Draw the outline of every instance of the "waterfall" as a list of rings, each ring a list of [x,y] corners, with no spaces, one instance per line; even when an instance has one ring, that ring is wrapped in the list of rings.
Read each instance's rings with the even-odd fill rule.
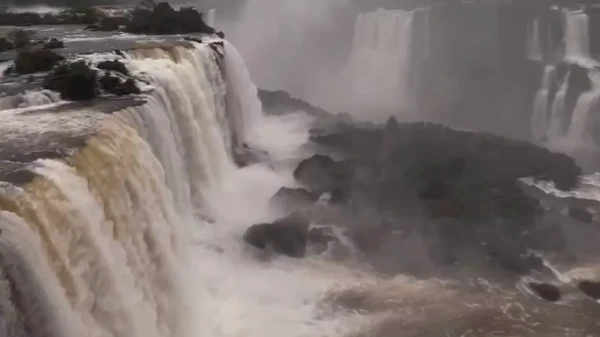
[[[573,12],[567,11],[565,13],[566,21],[565,44],[565,58],[577,61],[587,61],[591,59],[589,33],[589,17],[584,12]]]
[[[550,66],[546,66],[544,69],[544,73],[540,89],[537,93],[534,102],[534,110],[532,115],[531,128],[532,135],[535,140],[539,140],[544,137],[549,124],[549,119],[548,117],[549,111],[548,107],[549,95],[552,82],[556,80],[554,67]]]
[[[411,63],[411,50],[413,34],[413,16],[414,12],[398,10],[391,11],[379,9],[373,12],[360,14],[356,22],[352,50],[348,61],[338,80],[338,87],[346,104],[345,109],[376,108],[387,113],[408,108],[411,104],[409,74]]]
[[[178,273],[179,236],[176,224],[182,222],[174,208],[172,196],[164,183],[164,172],[148,145],[133,130],[110,116],[95,135],[87,141],[86,147],[71,157],[67,163],[54,160],[38,160],[31,168],[38,175],[34,180],[11,194],[3,193],[0,203],[3,209],[10,212],[10,217],[22,227],[23,234],[4,237],[4,246],[18,246],[32,245],[33,252],[43,252],[43,257],[22,261],[19,267],[44,272],[44,278],[21,278],[17,275],[9,276],[6,280],[54,293],[47,298],[46,311],[36,303],[44,300],[44,296],[31,300],[21,297],[28,294],[22,289],[18,289],[11,295],[20,297],[24,312],[30,311],[63,325],[50,330],[39,326],[36,316],[24,314],[24,326],[32,336],[180,336],[182,305]],[[64,316],[64,320],[52,317],[53,313]]]
[[[289,159],[308,139],[309,118],[302,116],[264,117],[257,91],[236,48],[225,41],[223,57],[206,44],[132,50],[124,54],[83,55],[89,59],[120,59],[143,86],[143,102],[105,115],[92,106],[63,108],[51,99],[20,105],[31,92],[18,97],[1,112],[0,141],[20,146],[23,154],[65,144],[62,158],[0,163],[0,169],[16,167],[35,174],[23,183],[5,181],[0,186],[0,336],[23,337],[128,337],[263,336],[266,326],[275,334],[298,337],[344,333],[345,328],[334,318],[315,317],[315,306],[333,284],[347,278],[346,270],[335,272],[332,265],[310,262],[298,264],[284,259],[267,265],[251,256],[241,239],[245,228],[275,215],[268,207],[269,199],[281,186],[294,184]],[[233,164],[232,149],[236,142],[264,146],[275,160],[282,160],[275,170],[265,163],[239,169]],[[85,141],[70,141],[84,137]]]
[[[570,71],[563,78],[559,89],[554,99],[551,110],[551,114],[546,135],[549,140],[553,140],[560,137],[564,134],[563,125],[563,120],[566,113],[566,98],[568,89],[568,79],[570,75]]]
[[[578,99],[573,112],[572,121],[568,131],[568,138],[573,142],[583,145],[588,145],[592,144],[591,134],[595,126],[598,122],[596,115],[600,110],[600,74],[596,71],[590,71],[590,78],[592,81],[593,86],[591,90],[582,94]]]
[[[530,60],[537,61],[544,61],[544,54],[542,48],[540,36],[540,17],[536,17],[533,21],[528,23],[527,30],[528,39],[527,42],[527,55]]]
[[[258,126],[262,124],[263,119],[262,104],[257,98],[257,94],[258,90],[256,86],[251,80],[249,72],[242,57],[237,49],[230,43],[225,41],[225,67],[224,69],[226,80],[229,86],[227,90],[227,95],[228,117],[234,131],[232,134],[234,142],[241,144],[247,142],[252,142],[256,135],[254,134]]]
[[[201,208],[203,204],[202,189],[208,185],[218,181],[233,168],[230,151],[229,136],[229,128],[225,112],[225,95],[226,88],[214,54],[210,48],[189,49],[181,47],[176,47],[168,51],[161,49],[144,49],[131,52],[129,66],[134,74],[140,73],[151,85],[153,89],[147,104],[122,111],[117,114],[129,120],[131,124],[142,135],[146,135],[147,140],[165,167],[167,179],[179,206]]]
[[[207,13],[205,19],[206,24],[212,27],[215,27],[216,17],[216,9],[212,8]]]

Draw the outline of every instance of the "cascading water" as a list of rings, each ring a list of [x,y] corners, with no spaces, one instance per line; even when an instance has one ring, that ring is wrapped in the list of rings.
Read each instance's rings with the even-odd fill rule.
[[[534,110],[532,115],[531,128],[532,135],[534,139],[539,140],[544,137],[549,124],[549,111],[548,106],[549,94],[552,83],[552,81],[556,81],[555,69],[551,66],[545,66],[541,87],[536,95],[534,103]]]
[[[540,17],[536,17],[533,21],[528,23],[527,32],[528,36],[527,47],[528,59],[535,61],[544,61],[544,55],[541,42],[540,29]]]
[[[553,140],[558,138],[564,135],[563,124],[563,119],[566,112],[566,98],[569,87],[568,79],[570,75],[570,72],[564,76],[559,89],[555,96],[552,106],[551,110],[551,114],[546,135],[549,140]]]
[[[359,111],[363,108],[377,107],[386,113],[407,109],[411,103],[409,75],[411,63],[411,48],[413,33],[413,12],[400,10],[391,11],[379,9],[373,12],[360,14],[357,19],[351,54],[345,68],[340,75],[338,83],[344,99],[339,99],[348,103],[345,109],[355,109]]]
[[[334,268],[325,261],[291,261],[280,259],[267,264],[252,257],[240,238],[250,224],[271,219],[278,213],[268,207],[268,199],[283,185],[293,185],[292,168],[288,161],[308,139],[309,117],[302,115],[264,118],[254,85],[237,50],[225,42],[225,55],[222,59],[209,46],[150,48],[128,51],[124,57],[113,54],[91,55],[86,58],[121,59],[131,72],[147,83],[141,96],[147,101],[106,116],[96,111],[44,112],[51,100],[40,100],[37,107],[27,108],[21,103],[7,104],[3,112],[3,136],[43,144],[45,136],[56,134],[86,135],[85,145],[71,149],[64,160],[40,159],[27,166],[36,176],[20,188],[4,182],[0,195],[0,305],[3,315],[0,321],[0,336],[29,337],[45,336],[52,337],[122,337],[263,336],[266,326],[274,333],[299,337],[336,334],[346,332],[335,319],[316,316],[315,305],[336,282],[352,279],[343,268]],[[270,168],[267,163],[239,169],[232,162],[232,148],[236,145],[232,139],[268,150],[277,169]],[[15,130],[31,130],[27,135],[15,134]]]
[[[588,141],[586,134],[589,123],[594,123],[591,117],[598,108],[597,103],[598,98],[597,81],[594,68],[598,65],[597,61],[593,60],[590,53],[589,24],[589,16],[583,12],[577,11],[563,10],[565,26],[564,33],[564,56],[563,61],[570,70],[562,79],[558,79],[561,83],[558,91],[552,100],[548,100],[550,87],[557,76],[558,66],[546,66],[543,77],[541,87],[535,96],[531,127],[531,132],[534,139],[539,140],[545,137],[550,143],[566,139],[571,144],[576,143],[582,145]],[[545,119],[544,113],[547,109],[547,104],[551,104],[551,109],[549,120]],[[530,40],[528,51],[531,59],[535,43]],[[592,88],[587,87],[588,77]],[[574,98],[568,98],[569,95],[579,95]],[[568,99],[574,99],[573,103],[568,103]],[[532,28],[535,32],[535,20]],[[576,76],[571,78],[571,74]]]
[[[572,141],[582,145],[591,145],[590,133],[595,124],[597,124],[598,120],[595,116],[600,110],[600,77],[597,71],[590,71],[590,78],[593,86],[591,90],[583,94],[579,97],[573,112],[572,121],[568,131],[568,138]]]
[[[212,27],[215,27],[216,19],[216,9],[212,8],[207,13],[205,17],[205,20],[206,24]]]
[[[60,96],[58,93],[47,90],[42,90],[40,91],[26,91],[23,93],[1,97],[0,98],[0,110],[15,109],[20,108],[24,108],[41,105],[45,105],[53,103],[56,103],[60,101]]]
[[[591,59],[589,33],[589,17],[584,12],[577,12],[565,11],[566,30],[565,31],[565,58],[568,60],[580,61],[582,60],[586,61]]]

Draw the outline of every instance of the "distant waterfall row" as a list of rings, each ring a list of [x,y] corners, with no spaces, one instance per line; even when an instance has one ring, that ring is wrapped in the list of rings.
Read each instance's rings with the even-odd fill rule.
[[[593,27],[590,17],[586,12],[555,9],[535,18],[528,26],[528,42],[527,55],[532,60],[546,63],[545,69],[539,90],[535,96],[531,124],[531,133],[534,140],[551,142],[564,141],[574,145],[592,145],[598,141],[597,135],[598,115],[600,111],[600,65],[598,52],[594,52]]]

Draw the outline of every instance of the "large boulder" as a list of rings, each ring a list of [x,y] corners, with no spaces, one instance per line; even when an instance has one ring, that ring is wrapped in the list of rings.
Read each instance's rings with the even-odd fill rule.
[[[134,94],[140,94],[141,92],[134,80],[130,78],[124,80],[116,76],[111,75],[107,73],[102,77],[101,77],[99,82],[101,87],[105,92],[119,96],[129,95]]]
[[[314,106],[303,100],[291,97],[291,96],[288,92],[280,90],[276,91],[271,91],[259,89],[258,96],[261,101],[266,112],[273,115],[282,115],[291,113],[297,111],[303,111],[313,116],[323,117],[329,115],[326,111]]]
[[[286,212],[291,212],[309,208],[318,200],[319,196],[314,194],[307,190],[302,188],[295,188],[281,187],[271,198],[269,202],[270,206],[275,208],[279,208]]]
[[[12,42],[5,38],[0,38],[0,53],[3,52],[5,52],[13,49],[13,45]]]
[[[44,49],[59,49],[64,48],[64,43],[61,41],[55,38],[53,38],[48,41],[44,43]]]
[[[66,58],[50,50],[44,49],[40,49],[38,50],[32,50],[19,52],[14,62],[15,64],[15,72],[22,74],[29,74],[44,71],[48,71]]]
[[[528,285],[529,287],[537,296],[550,302],[556,302],[560,300],[562,296],[559,288],[553,285],[546,283],[530,282]]]
[[[250,147],[247,143],[244,143],[239,146],[234,146],[233,151],[233,157],[234,161],[238,167],[244,167],[249,166],[255,164],[259,162],[264,162],[268,160],[269,154],[265,151],[258,149]]]
[[[99,93],[97,82],[97,73],[84,60],[68,63],[63,63],[55,68],[48,74],[44,80],[44,88],[51,90],[58,91],[63,99],[77,101],[94,99]]]
[[[281,254],[296,258],[301,258],[305,256],[308,239],[309,219],[302,214],[297,212],[271,223],[256,224],[247,229],[243,237],[244,241],[253,246],[261,250],[270,249]]]
[[[314,193],[320,195],[326,192],[332,191],[336,189],[343,188],[347,186],[350,175],[349,165],[345,162],[339,162],[332,159],[331,157],[323,155],[315,155],[300,162],[294,172],[295,179]]]
[[[592,223],[593,221],[593,214],[587,209],[584,207],[572,206],[568,209],[567,213],[570,217],[585,223]]]
[[[106,60],[108,61],[103,61],[99,63],[98,62],[97,68],[107,71],[111,71],[121,73],[122,75],[129,76],[129,72],[126,66],[121,61],[117,60]]]
[[[581,281],[578,285],[578,289],[588,296],[596,300],[600,300],[600,282],[596,281],[595,281],[583,280],[585,281]]]

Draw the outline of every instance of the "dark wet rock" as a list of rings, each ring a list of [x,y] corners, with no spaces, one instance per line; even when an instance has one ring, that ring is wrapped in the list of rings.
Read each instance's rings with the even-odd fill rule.
[[[347,186],[349,177],[348,166],[343,162],[337,162],[328,156],[320,155],[315,155],[310,158],[303,160],[297,167],[294,172],[295,179],[314,193],[320,195],[324,193],[329,192],[335,189],[344,188]]]
[[[9,66],[5,71],[4,69],[3,75],[9,75],[13,74],[15,70],[14,66]]]
[[[140,94],[141,92],[134,80],[130,78],[123,81],[121,78],[112,75],[106,74],[100,79],[100,84],[102,89],[107,92],[115,95],[120,96],[135,94]]]
[[[91,68],[89,64],[82,60],[70,63],[64,63],[55,68],[48,74],[44,80],[44,88],[51,90],[58,91],[63,99],[77,101],[94,99],[98,95],[99,91],[97,85],[97,73]]]
[[[283,187],[271,197],[269,203],[272,207],[281,208],[286,212],[290,212],[311,207],[318,199],[318,195],[316,195],[305,189],[299,188],[293,188]]]
[[[59,49],[64,48],[64,43],[61,41],[55,38],[53,38],[48,41],[49,42],[44,43],[44,49]]]
[[[279,115],[283,115],[298,111],[304,111],[310,115],[321,117],[329,116],[330,114],[324,110],[314,106],[303,100],[291,97],[289,93],[285,91],[271,91],[259,89],[258,95],[263,105],[263,107],[268,114]]]
[[[193,37],[189,37],[187,36],[183,38],[185,39],[183,40],[188,41],[200,43],[204,43],[203,42],[201,38]]]
[[[578,285],[578,287],[583,293],[592,298],[598,300],[600,300],[600,282],[596,281],[592,281],[584,280],[586,281],[581,281]]]
[[[5,52],[13,49],[13,45],[12,42],[5,38],[0,38],[0,53],[3,52]]]
[[[121,61],[117,60],[109,60],[98,63],[97,68],[108,71],[112,71],[120,73],[126,76],[129,76],[129,72],[126,66]]]
[[[314,253],[321,253],[327,250],[330,244],[339,242],[339,240],[331,227],[316,227],[310,229],[308,235],[308,241]]]
[[[265,151],[249,147],[245,142],[241,147],[234,147],[233,152],[234,161],[238,167],[244,167],[268,160],[269,154]]]
[[[66,58],[50,50],[44,49],[40,49],[38,50],[22,51],[18,53],[17,57],[15,60],[15,72],[22,74],[27,74],[44,71],[47,71],[51,69]]]
[[[525,193],[519,178],[533,177],[554,182],[559,189],[567,190],[576,186],[581,171],[570,157],[550,151],[527,142],[508,139],[487,133],[458,131],[439,125],[424,123],[399,123],[391,118],[385,125],[376,127],[343,123],[313,132],[312,141],[328,150],[345,158],[337,161],[325,156],[316,156],[301,163],[295,173],[296,180],[314,193],[335,192],[342,193],[344,202],[335,206],[352,215],[350,218],[337,216],[331,223],[349,228],[349,236],[362,251],[374,256],[384,254],[388,264],[405,265],[397,261],[410,260],[401,246],[406,244],[404,237],[415,237],[428,243],[421,253],[421,259],[448,266],[461,265],[472,265],[474,255],[479,263],[521,275],[540,268],[539,260],[525,258],[528,249],[540,249],[547,246],[545,234],[537,230],[537,219],[543,215],[543,209],[535,196]],[[361,216],[367,210],[373,210],[370,215]]]
[[[552,284],[531,282],[527,285],[533,292],[541,298],[551,302],[556,302],[560,300],[562,295],[560,289]]]
[[[593,221],[593,215],[589,210],[584,207],[571,206],[568,210],[567,214],[571,217],[582,222],[588,223],[592,223]]]
[[[330,227],[316,227],[310,229],[308,236],[310,242],[314,244],[322,244],[326,245],[331,242],[337,241],[337,237],[335,235],[333,231]]]
[[[254,225],[247,229],[243,237],[244,241],[253,246],[263,250],[269,248],[278,253],[292,257],[301,258],[305,256],[308,237],[309,220],[301,213],[296,212],[284,218],[278,220],[272,223],[267,223]]]
[[[216,54],[219,58],[223,58],[225,54],[224,49],[224,43],[221,41],[217,41],[219,42],[214,42],[210,43],[210,47]]]
[[[149,6],[139,6],[132,12],[131,19],[127,24],[126,29],[127,32],[139,34],[180,34],[196,32],[199,33],[212,34],[216,31],[204,23],[202,14],[194,9],[187,7],[183,7],[179,9],[175,9],[165,1],[161,3],[153,4],[151,9]]]

